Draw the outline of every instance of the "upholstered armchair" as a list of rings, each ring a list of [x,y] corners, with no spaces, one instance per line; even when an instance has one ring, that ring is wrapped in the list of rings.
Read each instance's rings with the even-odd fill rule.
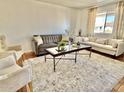
[[[17,60],[20,58],[23,53],[21,45],[17,45],[11,46],[7,45],[6,41],[7,42],[5,35],[0,35],[0,55],[4,53],[13,53],[11,52],[15,53],[16,59]]]
[[[15,92],[24,87],[25,86],[26,86],[30,87],[31,90],[31,83],[32,78],[30,77],[32,77],[31,70],[31,66],[27,66],[21,67],[16,64],[15,55],[14,57],[13,53],[7,53],[0,56],[0,92],[5,92],[3,91],[10,92]]]

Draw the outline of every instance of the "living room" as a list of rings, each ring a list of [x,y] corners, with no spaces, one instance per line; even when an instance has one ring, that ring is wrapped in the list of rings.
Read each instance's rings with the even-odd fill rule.
[[[1,0],[0,3],[0,71],[0,92],[14,92],[18,91],[23,92],[27,91],[34,92],[124,92],[124,0],[60,0]]]

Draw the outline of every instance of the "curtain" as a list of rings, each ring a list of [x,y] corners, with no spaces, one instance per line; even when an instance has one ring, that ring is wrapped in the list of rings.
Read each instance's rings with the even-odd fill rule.
[[[88,13],[88,18],[87,31],[88,31],[87,34],[89,36],[93,36],[94,34],[95,21],[96,19],[97,8],[91,8]]]
[[[113,37],[117,39],[121,39],[124,38],[124,1],[120,1],[117,5],[116,11],[116,15],[114,27],[114,32]]]

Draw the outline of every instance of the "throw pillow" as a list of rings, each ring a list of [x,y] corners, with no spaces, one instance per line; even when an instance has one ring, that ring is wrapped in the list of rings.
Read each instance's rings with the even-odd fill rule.
[[[101,44],[106,44],[106,39],[98,39],[97,38],[96,43]]]
[[[117,42],[113,42],[112,45],[113,48],[117,48],[118,47],[118,43]]]
[[[69,36],[62,35],[62,41],[68,41],[69,40]]]
[[[95,42],[97,38],[95,37],[89,37],[89,41],[91,42]]]
[[[108,45],[112,45],[113,42],[115,42],[115,39],[109,39],[108,41]]]
[[[104,39],[100,38],[96,40],[96,43],[105,45],[107,41],[107,39]]]
[[[89,40],[89,38],[87,37],[83,37],[83,41],[86,42],[90,41]]]
[[[108,45],[110,45],[114,48],[117,48],[118,47],[118,43],[123,41],[120,39],[109,39]]]
[[[113,43],[114,42],[118,42],[116,43],[121,42],[124,40],[120,39],[109,39],[108,41],[108,45],[112,45]]]
[[[43,44],[43,41],[41,37],[40,36],[36,36],[35,38],[34,36],[34,40],[39,44],[37,45]]]
[[[13,54],[8,54],[4,55],[4,53],[2,57],[1,55],[2,58],[0,58],[0,69],[2,69],[10,66],[16,64],[16,62],[15,58]]]
[[[83,42],[83,38],[81,37],[75,37],[75,41],[76,43],[78,42],[82,43],[80,42]]]

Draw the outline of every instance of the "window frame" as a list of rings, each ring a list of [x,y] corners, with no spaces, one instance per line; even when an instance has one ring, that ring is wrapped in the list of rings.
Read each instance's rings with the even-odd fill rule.
[[[96,20],[95,21],[94,34],[112,34],[113,32],[113,28],[111,33],[106,33],[106,30],[105,30],[107,22],[108,15],[113,15],[114,17],[113,27],[112,28],[114,27],[115,20],[116,14],[115,16],[115,11],[110,11],[108,12],[98,13],[96,16],[97,19],[97,16],[100,16],[105,15],[105,19],[103,32],[95,32],[96,22]]]

